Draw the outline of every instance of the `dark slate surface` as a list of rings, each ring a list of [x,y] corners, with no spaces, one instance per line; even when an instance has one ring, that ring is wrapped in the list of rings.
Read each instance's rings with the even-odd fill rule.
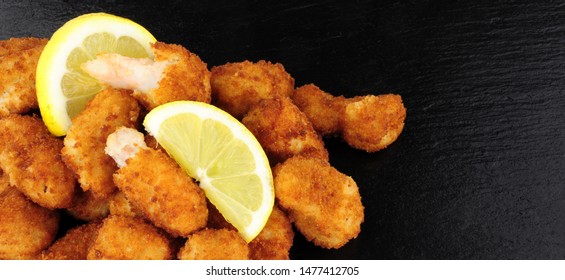
[[[298,234],[290,257],[301,259],[563,259],[565,255],[565,64],[565,5],[555,1],[293,1],[273,4],[262,1],[169,1],[88,1],[0,1],[0,39],[25,36],[49,37],[61,24],[73,17],[87,12],[102,11],[127,17],[145,26],[161,41],[182,44],[212,66],[235,61],[264,59],[282,63],[295,79],[297,86],[312,82],[332,94],[349,96],[394,92],[402,95],[408,112],[405,130],[398,140],[386,150],[372,154],[351,149],[338,139],[326,140],[333,166],[357,180],[366,209],[366,219],[359,237],[338,251],[315,248]]]

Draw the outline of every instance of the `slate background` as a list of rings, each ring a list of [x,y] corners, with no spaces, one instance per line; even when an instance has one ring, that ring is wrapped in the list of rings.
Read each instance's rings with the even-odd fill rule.
[[[393,92],[402,95],[408,112],[405,128],[398,141],[385,150],[372,154],[351,149],[337,138],[325,141],[334,167],[356,179],[366,208],[366,219],[359,237],[338,250],[317,249],[298,234],[290,257],[297,259],[563,259],[565,255],[565,142],[565,64],[565,4],[558,1],[314,1],[90,1],[0,1],[0,39],[27,36],[49,37],[64,22],[83,13],[101,11],[127,17],[143,25],[161,41],[181,44],[200,56],[210,67],[228,62],[263,59],[282,63],[295,79],[297,86],[312,82],[332,94],[350,96]]]

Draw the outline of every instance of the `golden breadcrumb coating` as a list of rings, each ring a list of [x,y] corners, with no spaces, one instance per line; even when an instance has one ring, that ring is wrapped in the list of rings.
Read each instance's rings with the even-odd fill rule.
[[[9,182],[9,177],[7,173],[5,173],[0,167],[0,196],[6,190],[11,187],[10,183]]]
[[[109,208],[110,214],[115,215],[128,216],[141,218],[145,218],[142,211],[136,208],[127,198],[123,192],[118,190],[112,196],[109,201]]]
[[[38,108],[35,86],[35,82],[36,68],[40,55],[48,40],[37,38],[10,38],[12,39],[0,41],[0,118],[4,117],[10,114],[20,114]]]
[[[45,46],[49,40],[47,38],[25,37],[20,38],[12,38],[4,40],[0,40],[0,57],[11,54],[31,49],[40,46]]]
[[[316,245],[325,248],[339,248],[346,244],[351,238],[356,238],[360,231],[361,224],[364,220],[364,210],[358,188],[353,179],[341,173],[325,161],[314,158],[307,158],[298,156],[289,159],[283,163],[276,166],[273,170],[276,199],[281,207],[285,209],[297,229],[310,241]]]
[[[81,188],[75,191],[75,195],[72,206],[67,208],[66,211],[73,217],[80,220],[86,221],[90,221],[102,219],[109,215],[109,199],[104,198],[100,199],[93,196],[91,191],[83,192]]]
[[[313,84],[307,84],[296,89],[292,97],[294,103],[308,118],[311,122],[314,128],[320,135],[325,136],[338,135],[341,131],[340,121],[344,113],[347,100],[344,96],[335,97],[328,93],[323,91]]]
[[[290,97],[294,90],[294,79],[285,70],[282,64],[278,63],[273,63],[262,60],[255,63],[248,61],[233,63],[229,63],[219,66],[213,67],[211,71],[212,75],[211,81],[212,91],[212,103],[239,119],[243,117],[251,107],[258,103],[261,99],[283,96]]]
[[[291,222],[287,216],[279,207],[275,205],[265,226],[256,238],[254,239],[248,244],[250,249],[250,259],[259,260],[289,260],[289,252],[293,244],[294,234]]]
[[[369,152],[373,152],[381,150],[385,148],[396,140],[402,131],[404,126],[404,121],[406,117],[406,110],[403,104],[401,96],[394,94],[372,95],[354,98],[345,108],[344,116],[342,122],[342,133],[343,139],[351,146]]]
[[[255,136],[265,151],[270,161],[271,165],[274,165],[296,155],[300,155],[319,158],[327,161],[329,156],[321,137],[316,132],[305,114],[300,111],[292,102],[290,98],[286,97],[281,98],[263,99],[248,112],[242,120],[242,122]]]
[[[352,147],[369,152],[374,152],[384,149],[398,138],[403,129],[406,116],[406,111],[400,95],[392,94],[358,96],[353,98],[335,97],[312,84],[308,84],[298,88],[292,97],[293,101],[307,116],[318,133],[323,136],[339,135]]]
[[[179,100],[188,100],[211,103],[211,88],[210,84],[211,74],[206,65],[200,58],[180,45],[157,42],[151,47],[155,57],[155,61],[168,61],[173,62],[165,70],[161,79],[158,84],[158,88],[154,89],[149,92],[134,91],[134,96],[149,110],[166,103]]]
[[[8,188],[0,197],[0,259],[34,259],[38,258],[41,251],[49,246],[55,237],[59,226],[59,215],[55,210],[51,210],[41,207],[27,199],[21,192],[14,188]]]
[[[172,257],[170,242],[166,236],[162,234],[159,229],[139,218],[110,215],[103,221],[93,242],[87,254],[87,259],[91,260],[95,259],[120,260],[166,260]]]
[[[167,155],[161,151],[147,148],[139,150],[133,157],[128,159],[126,165],[118,170],[114,177],[115,183],[133,205],[143,213],[145,217],[151,221],[157,226],[164,229],[173,236],[181,236],[186,237],[190,234],[206,226],[208,215],[206,200],[203,190]]]
[[[101,224],[99,221],[95,221],[77,226],[68,230],[63,237],[58,239],[48,248],[41,253],[41,259],[46,260],[86,260],[89,248],[92,244],[98,232],[98,229]]]
[[[64,147],[61,152],[64,161],[76,174],[81,187],[85,191],[90,191],[96,199],[108,199],[116,189],[112,177],[117,168],[116,164],[111,157],[104,153],[107,137],[119,127],[137,127],[140,111],[140,107],[135,98],[131,96],[129,91],[109,88],[97,94],[73,120],[64,140]]]
[[[191,235],[184,246],[180,250],[178,253],[178,259],[183,260],[245,260],[249,259],[249,249],[248,245],[239,235],[236,231],[225,229],[205,229]]]
[[[60,152],[63,146],[63,141],[51,135],[44,123],[38,118],[30,116],[11,115],[0,120],[0,168],[9,176],[10,184],[16,187],[34,202],[44,207],[52,209],[69,207],[72,203],[76,182],[73,172],[66,166],[61,158]]]
[[[293,244],[294,234],[291,222],[286,214],[275,204],[270,216],[266,224],[260,233],[248,244],[250,252],[249,258],[256,260],[284,260],[289,259],[289,251]],[[224,228],[230,230],[237,231],[222,215],[210,202],[208,206],[209,211],[208,228],[220,229]]]

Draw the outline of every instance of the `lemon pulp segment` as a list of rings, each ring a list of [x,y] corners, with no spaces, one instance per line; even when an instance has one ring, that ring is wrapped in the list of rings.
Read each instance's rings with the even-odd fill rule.
[[[67,22],[55,32],[44,49],[39,59],[36,74],[36,84],[39,107],[43,118],[50,131],[57,136],[65,135],[71,123],[71,119],[82,110],[87,102],[97,93],[105,87],[81,69],[82,63],[95,58],[100,53],[115,53],[136,58],[153,57],[149,45],[157,40],[144,28],[138,24],[128,19],[104,13],[93,13],[77,17]]]
[[[237,228],[243,238],[249,242],[259,233],[270,215],[274,202],[274,192],[272,175],[267,158],[260,145],[251,133],[237,120],[214,106],[199,102],[185,101],[176,101],[157,107],[148,114],[144,122],[147,131],[155,137],[160,144],[190,176],[196,179],[208,198],[231,224]]]

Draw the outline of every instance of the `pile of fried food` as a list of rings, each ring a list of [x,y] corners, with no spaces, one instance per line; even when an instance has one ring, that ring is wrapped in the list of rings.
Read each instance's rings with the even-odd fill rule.
[[[118,89],[109,78],[97,77],[95,69],[90,73],[108,85],[75,118],[66,136],[57,138],[51,135],[38,114],[35,87],[35,70],[39,56],[48,40],[37,38],[13,38],[0,43],[0,259],[288,259],[294,236],[295,229],[316,245],[328,249],[340,248],[359,234],[364,218],[364,209],[356,182],[330,165],[323,137],[340,137],[352,147],[369,152],[379,151],[395,141],[403,129],[406,112],[400,96],[393,94],[359,96],[351,98],[329,94],[311,83],[295,88],[294,80],[281,64],[264,61],[229,63],[209,69],[201,59],[180,45],[156,43],[152,46],[156,59],[169,61],[158,80],[158,89],[144,90],[142,85]],[[206,198],[200,188],[184,189],[178,186],[197,183],[179,168],[149,135],[144,136],[148,151],[140,151],[136,157],[123,162],[119,154],[111,156],[106,153],[108,136],[123,127],[140,130],[140,122],[148,111],[157,106],[175,100],[194,100],[213,104],[236,117],[255,135],[267,155],[273,171],[276,203],[270,217],[261,233],[249,243],[245,242]],[[185,212],[181,206],[187,199],[195,206]],[[70,226],[63,220],[67,215],[77,221]],[[99,58],[102,65],[112,58]]]

